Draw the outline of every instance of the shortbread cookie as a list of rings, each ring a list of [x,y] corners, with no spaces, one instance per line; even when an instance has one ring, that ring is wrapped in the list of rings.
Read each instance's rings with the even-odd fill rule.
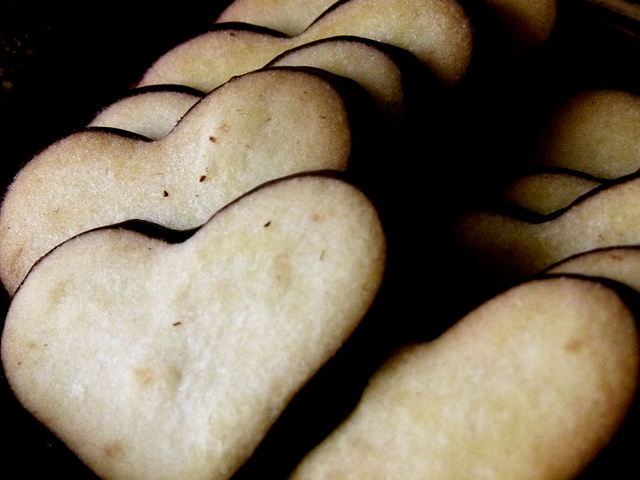
[[[290,478],[297,480],[443,479],[570,480],[582,471],[613,437],[627,416],[637,391],[640,354],[638,331],[634,313],[616,290],[591,280],[572,278],[551,278],[523,284],[493,298],[469,314],[435,341],[409,346],[388,360],[372,379],[357,408],[330,436],[305,458]]]
[[[13,298],[2,337],[2,360],[8,382],[23,406],[54,433],[102,479],[227,480],[245,462],[298,390],[331,358],[361,322],[375,298],[385,270],[386,242],[375,208],[359,190],[335,178],[317,175],[296,177],[272,182],[226,207],[184,243],[170,243],[122,228],[102,228],[73,238],[52,251],[36,265]]]
[[[87,230],[132,219],[149,221],[171,229],[185,230],[199,227],[217,210],[244,193],[266,181],[299,172],[328,169],[343,171],[364,143],[357,140],[363,113],[359,89],[323,72],[281,67],[259,71],[235,78],[200,101],[167,136],[157,141],[146,141],[111,132],[89,130],[75,133],[53,144],[38,154],[22,168],[7,190],[0,211],[0,277],[8,292],[12,294],[35,261],[64,240]]]
[[[470,64],[473,42],[472,27],[464,10],[455,0],[350,0],[340,4],[319,18],[300,34],[289,37],[252,26],[219,24],[210,31],[194,37],[176,46],[158,58],[143,75],[137,86],[157,84],[178,84],[185,85],[204,91],[209,91],[224,83],[234,76],[260,68],[277,56],[288,50],[314,41],[337,36],[355,36],[389,44],[409,51],[425,64],[444,85],[451,87],[460,84]]]
[[[515,216],[490,209],[468,211],[453,219],[450,239],[457,252],[461,271],[483,279],[486,284],[494,282],[504,285],[520,281],[570,256],[599,248],[636,244],[640,243],[640,177],[634,175],[616,183],[609,183],[593,190],[568,207],[545,216]]]

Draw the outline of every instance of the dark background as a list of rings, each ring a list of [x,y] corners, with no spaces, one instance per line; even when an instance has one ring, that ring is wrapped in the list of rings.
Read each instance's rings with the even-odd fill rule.
[[[28,160],[34,151],[86,124],[94,113],[127,90],[156,58],[181,41],[208,28],[230,0],[193,1],[187,0],[170,3],[124,1],[106,2],[40,2],[25,0],[0,2],[0,137],[2,145],[0,164],[8,174],[15,170],[16,162]]]
[[[0,185],[3,189],[21,165],[40,149],[86,125],[94,113],[126,92],[157,57],[181,41],[207,29],[229,1],[182,1],[168,4],[156,2],[149,5],[131,2],[92,3],[11,1],[0,2]],[[451,99],[456,121],[448,139],[458,147],[435,169],[431,160],[420,163],[411,173],[412,181],[406,186],[419,192],[427,212],[466,188],[476,196],[491,190],[526,167],[527,155],[537,128],[560,102],[579,91],[595,88],[619,88],[640,94],[640,43],[637,24],[580,1],[560,0],[560,15],[556,29],[543,49],[522,59],[505,62],[490,60],[491,69],[483,68]],[[23,410],[14,399],[5,379],[0,376],[0,471],[4,479],[64,478],[70,480],[85,480],[96,478],[67,449]],[[606,455],[585,478],[623,478],[621,467],[634,463],[617,449],[610,460]],[[440,271],[438,280],[445,290],[456,281],[454,274]],[[248,478],[256,473],[271,478],[258,461],[243,474]],[[419,160],[430,156],[423,140],[413,155]],[[627,475],[637,475],[637,468]],[[615,464],[621,470],[610,470]]]

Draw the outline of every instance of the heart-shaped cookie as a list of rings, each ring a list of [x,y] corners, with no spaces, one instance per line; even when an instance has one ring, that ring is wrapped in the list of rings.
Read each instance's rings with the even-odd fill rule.
[[[392,124],[402,123],[406,109],[423,118],[425,105],[421,101],[422,97],[431,99],[441,91],[429,72],[412,56],[404,50],[369,40],[351,37],[334,37],[303,45],[288,51],[271,60],[265,67],[314,67],[353,80],[365,90],[381,113]],[[159,139],[167,135],[179,120],[196,102],[201,92],[181,86],[157,85],[133,89],[130,94],[106,107],[92,121],[90,126],[101,126],[119,128],[141,134],[152,139]],[[428,107],[432,107],[434,102],[429,102]],[[433,89],[428,88],[431,81]]]
[[[24,165],[7,190],[0,211],[0,279],[11,294],[37,259],[68,238],[90,229],[132,219],[145,220],[173,229],[189,229],[198,227],[220,208],[235,198],[266,181],[299,172],[325,169],[344,170],[353,156],[366,156],[360,149],[367,143],[358,138],[374,118],[363,109],[364,96],[356,84],[317,70],[303,70],[280,67],[255,72],[235,78],[211,93],[188,112],[170,134],[157,141],[146,141],[112,132],[90,130],[77,132],[51,145]]]
[[[226,82],[230,78],[262,67],[275,57],[290,49],[315,41],[336,36],[350,36],[361,37],[392,45],[409,51],[428,67],[443,85],[452,86],[459,84],[465,75],[470,62],[473,41],[470,22],[463,8],[454,0],[350,0],[338,4],[322,15],[300,34],[291,37],[249,26],[220,24],[209,32],[196,36],[171,49],[154,62],[142,77],[137,86],[156,84],[178,84],[185,85],[207,92]]]
[[[490,479],[572,480],[599,454],[623,424],[633,404],[638,385],[640,349],[636,320],[637,294],[591,280],[561,277],[532,281],[513,288],[484,303],[434,341],[409,346],[390,358],[371,380],[357,408],[346,421],[302,461],[290,480],[400,478],[405,479]],[[614,477],[627,472],[606,472]]]
[[[106,479],[144,479],[209,480],[229,478],[248,458],[294,395],[337,350],[358,326],[376,297],[385,269],[386,242],[376,211],[360,190],[336,178],[316,175],[288,178],[269,183],[221,210],[189,239],[181,243],[170,243],[122,228],[102,228],[68,240],[38,262],[12,300],[2,338],[2,359],[7,379],[22,404],[71,448],[100,477]]]
[[[494,282],[503,287],[536,274],[567,257],[598,248],[636,244],[640,243],[640,177],[636,175],[617,182],[604,184],[589,192],[567,208],[556,211],[548,215],[527,215],[515,216],[490,209],[467,211],[452,220],[451,241],[458,254],[458,266],[470,276],[483,279],[486,286]]]
[[[240,22],[263,26],[290,35],[297,35],[306,29],[321,14],[339,1],[333,0],[234,0],[217,18],[216,23],[231,22]],[[517,51],[526,51],[535,49],[544,43],[554,27],[557,15],[557,0],[483,0],[498,17]],[[477,9],[480,2],[474,1],[458,0],[465,9],[472,8]]]

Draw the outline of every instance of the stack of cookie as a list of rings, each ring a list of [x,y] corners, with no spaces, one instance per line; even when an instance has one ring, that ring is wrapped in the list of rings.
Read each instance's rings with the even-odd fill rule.
[[[516,82],[546,47],[562,12],[554,0],[237,0],[227,3],[208,31],[188,39],[161,55],[122,97],[98,110],[87,126],[40,150],[16,172],[0,204],[0,279],[10,299],[2,336],[2,363],[14,397],[86,466],[81,478],[221,480],[256,477],[303,479],[439,478],[570,479],[582,475],[632,421],[639,374],[638,296],[632,274],[608,278],[599,270],[546,270],[551,264],[606,243],[634,243],[633,190],[620,180],[611,186],[585,169],[578,189],[549,188],[565,201],[582,188],[600,192],[566,207],[556,220],[527,225],[500,212],[482,209],[473,184],[499,185],[490,168],[476,177],[492,122],[512,104],[511,92],[530,84]],[[521,183],[495,193],[522,209],[543,209]],[[506,80],[511,84],[498,97],[484,98]],[[555,169],[535,178],[547,189]],[[487,103],[486,125],[473,125]],[[633,266],[636,250],[628,249],[623,263]],[[546,150],[562,150],[541,133]]]

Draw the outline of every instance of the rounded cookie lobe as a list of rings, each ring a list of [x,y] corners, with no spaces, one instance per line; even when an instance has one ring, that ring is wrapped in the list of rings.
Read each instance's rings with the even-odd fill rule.
[[[614,179],[637,172],[640,168],[640,97],[632,93],[620,90],[608,89],[587,91],[574,95],[559,106],[549,118],[540,133],[533,162],[538,165],[569,168],[605,179]]]
[[[516,178],[508,184],[500,194],[500,199],[509,203],[523,208],[537,214],[548,215],[567,207],[584,195],[600,186],[602,182],[595,178],[575,172],[561,169],[551,169],[524,175]]]
[[[269,0],[265,1],[245,0],[235,0],[216,18],[216,23],[233,22],[240,22],[263,26],[288,35],[295,35],[303,31],[321,14],[334,4],[338,0],[306,0],[302,1],[286,0]]]
[[[129,94],[101,109],[92,119],[88,126],[116,128],[131,132],[153,140],[158,140],[165,137],[176,125],[179,121],[205,94],[191,89],[172,87],[163,87],[155,89],[136,89]]]
[[[554,28],[558,13],[557,0],[484,0],[501,20],[516,50],[522,52],[532,51],[544,44]]]

